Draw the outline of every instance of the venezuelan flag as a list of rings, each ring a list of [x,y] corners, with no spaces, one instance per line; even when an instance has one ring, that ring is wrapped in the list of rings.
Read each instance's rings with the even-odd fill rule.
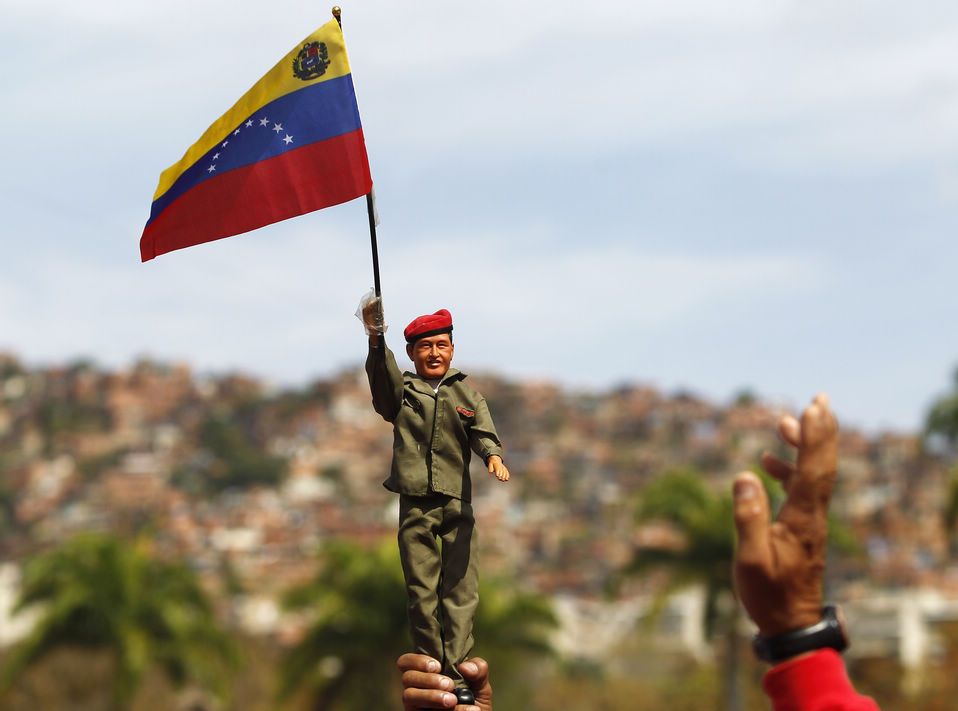
[[[341,29],[335,18],[305,39],[261,79],[188,150],[181,160],[162,173],[140,244],[142,262],[174,250],[238,234],[311,211],[345,202],[370,192],[372,183],[356,99]]]

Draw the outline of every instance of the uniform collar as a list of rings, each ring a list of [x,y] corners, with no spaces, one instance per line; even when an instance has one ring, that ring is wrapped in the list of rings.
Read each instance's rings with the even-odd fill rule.
[[[404,374],[407,380],[416,390],[425,394],[436,395],[432,387],[423,377],[412,371],[406,371]],[[448,383],[467,378],[466,374],[454,368],[450,367],[442,379],[439,386],[441,388]]]

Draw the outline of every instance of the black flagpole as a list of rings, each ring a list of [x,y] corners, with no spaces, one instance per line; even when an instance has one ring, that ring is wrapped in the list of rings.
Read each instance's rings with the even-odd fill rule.
[[[375,215],[372,192],[366,194],[366,199],[371,245],[374,282],[374,290],[376,297],[381,297],[381,287],[378,252]],[[341,27],[342,26],[341,13],[341,8],[335,5],[332,9],[333,15]]]
[[[375,218],[372,192],[366,194],[367,209],[369,224],[371,244],[375,295],[381,297],[381,288],[376,230]]]

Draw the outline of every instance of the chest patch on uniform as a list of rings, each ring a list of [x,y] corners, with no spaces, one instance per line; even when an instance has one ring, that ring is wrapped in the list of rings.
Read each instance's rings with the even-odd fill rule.
[[[460,406],[457,406],[456,409],[459,413],[467,417],[475,417],[475,412],[466,409]]]

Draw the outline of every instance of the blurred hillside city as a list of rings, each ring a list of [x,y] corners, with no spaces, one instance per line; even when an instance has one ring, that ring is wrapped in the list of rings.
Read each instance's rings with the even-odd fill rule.
[[[358,367],[298,389],[278,390],[250,374],[198,375],[186,365],[144,361],[114,372],[82,360],[62,367],[34,368],[8,353],[0,356],[0,656],[29,635],[36,613],[13,614],[26,561],[84,532],[101,531],[149,541],[151,555],[186,562],[214,601],[218,617],[239,633],[287,647],[302,639],[309,620],[281,605],[282,595],[316,576],[318,555],[329,542],[344,540],[369,548],[394,539],[399,501],[382,487],[391,459],[392,428],[374,413],[364,372]],[[636,639],[652,634],[656,654],[674,654],[707,666],[714,658],[714,644],[702,624],[703,591],[695,585],[679,586],[651,633],[640,622],[671,585],[667,573],[621,574],[640,551],[680,549],[684,534],[666,521],[635,518],[643,490],[666,471],[694,470],[716,495],[726,495],[735,472],[755,467],[763,450],[784,452],[775,430],[783,410],[748,392],[721,406],[685,393],[664,393],[634,384],[603,392],[575,392],[547,382],[512,382],[490,374],[472,374],[469,382],[485,395],[503,441],[513,480],[501,485],[472,463],[483,580],[506,580],[549,601],[558,619],[551,641],[559,658],[581,660],[597,669],[631,664]],[[943,512],[948,489],[950,460],[943,452],[928,452],[920,433],[864,434],[843,429],[833,514],[847,543],[830,558],[827,597],[845,605],[853,635],[850,664],[871,659],[894,665],[902,674],[931,669],[951,658],[950,626],[958,617],[958,560]]]

